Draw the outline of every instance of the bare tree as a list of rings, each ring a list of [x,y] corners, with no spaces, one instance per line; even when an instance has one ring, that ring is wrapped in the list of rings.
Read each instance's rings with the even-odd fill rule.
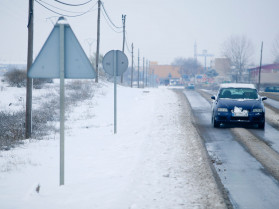
[[[192,58],[176,58],[172,63],[172,65],[175,65],[180,66],[180,74],[183,75],[188,75],[190,77],[194,76],[195,74],[200,73],[200,72],[202,68],[201,64],[196,60]]]
[[[99,60],[98,58],[99,64],[99,74],[102,76],[106,75],[105,74],[104,70],[102,66],[102,61],[104,56],[101,54],[99,54]],[[94,69],[97,70],[95,69],[96,65],[96,53],[93,53],[93,55],[90,55],[89,58],[90,62],[91,62]]]
[[[252,43],[247,37],[243,36],[232,36],[222,44],[222,53],[225,57],[230,59],[231,63],[231,65],[235,70],[236,71],[232,73],[238,74],[238,76],[236,76],[236,82],[239,80],[238,77],[242,77],[242,74],[250,63],[250,61],[253,55],[254,49],[254,47]]]
[[[275,59],[274,61],[275,63],[279,63],[279,35],[278,33],[273,43],[273,46],[272,51]]]

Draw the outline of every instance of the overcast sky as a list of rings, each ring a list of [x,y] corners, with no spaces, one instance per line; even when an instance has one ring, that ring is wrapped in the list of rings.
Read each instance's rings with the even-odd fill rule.
[[[245,35],[255,45],[254,64],[259,65],[260,49],[261,41],[264,41],[263,63],[271,63],[274,58],[271,52],[273,41],[279,33],[279,0],[273,0],[153,0],[103,0],[104,5],[111,19],[116,26],[122,26],[121,14],[126,14],[127,42],[129,46],[134,42],[135,56],[136,58],[140,49],[140,56],[152,61],[156,61],[160,64],[170,64],[175,58],[180,57],[188,58],[194,56],[194,44],[196,40],[198,53],[205,49],[216,57],[222,57],[221,50],[222,43],[232,35]],[[27,59],[27,44],[28,0],[0,0],[0,23],[1,27],[0,38],[0,63],[25,63]],[[97,22],[97,4],[90,12],[82,16],[67,19],[74,32],[87,54],[89,54],[89,43],[92,42],[92,52],[96,52]],[[59,15],[54,14],[35,2],[34,7],[34,59],[42,47]],[[114,32],[101,14],[101,34],[100,51],[103,55],[110,50],[115,49],[122,50],[122,33]],[[71,15],[78,14],[61,11],[49,5],[73,12],[85,12],[97,2],[94,0],[85,6],[77,7],[63,5],[51,0],[37,0],[46,6],[60,13]],[[82,3],[89,0],[60,0],[69,3]],[[125,52],[131,61],[131,55],[126,47]],[[199,60],[203,63],[203,58],[199,58]]]

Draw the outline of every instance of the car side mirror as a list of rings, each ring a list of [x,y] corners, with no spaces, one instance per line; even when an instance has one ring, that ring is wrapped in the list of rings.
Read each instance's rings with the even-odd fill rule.
[[[215,100],[217,98],[215,96],[211,96],[211,99]]]
[[[261,97],[262,101],[267,100],[267,97],[262,97],[262,99]]]

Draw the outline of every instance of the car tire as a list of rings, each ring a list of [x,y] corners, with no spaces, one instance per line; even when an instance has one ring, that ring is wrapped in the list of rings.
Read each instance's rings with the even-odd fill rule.
[[[265,122],[261,122],[263,123],[259,123],[258,126],[259,129],[264,129],[265,127]]]
[[[214,128],[216,128],[220,127],[220,123],[215,120],[214,117],[214,112],[212,115],[212,123]]]

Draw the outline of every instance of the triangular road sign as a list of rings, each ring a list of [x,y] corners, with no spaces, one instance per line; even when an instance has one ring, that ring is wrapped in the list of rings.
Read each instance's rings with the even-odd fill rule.
[[[64,53],[65,73],[64,71],[65,78],[72,78],[83,79],[95,78],[96,74],[94,69],[73,32],[69,24],[64,24]],[[60,78],[60,30],[59,23],[56,24],[35,60],[28,72],[28,77],[35,78]]]

